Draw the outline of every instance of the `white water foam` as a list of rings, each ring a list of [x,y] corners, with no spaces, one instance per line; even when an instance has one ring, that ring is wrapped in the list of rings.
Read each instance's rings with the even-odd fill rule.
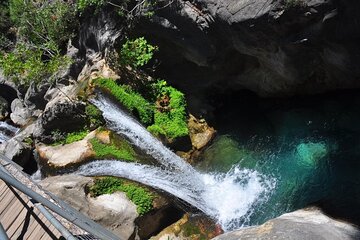
[[[118,133],[123,134],[129,138],[134,144],[158,160],[162,166],[158,167],[117,161],[96,161],[82,166],[76,173],[88,176],[95,176],[108,175],[127,178],[167,192],[197,208],[218,221],[222,226],[225,231],[241,227],[246,219],[251,215],[255,206],[266,199],[275,185],[275,180],[267,177],[253,170],[243,169],[235,167],[227,173],[202,173],[197,171],[190,165],[167,148],[136,121],[127,114],[105,98],[100,96],[98,100],[91,101],[103,112],[104,117],[108,123],[110,128]]]
[[[10,125],[5,122],[0,121],[0,143],[2,143],[9,140],[13,135],[17,133],[19,129],[15,127]]]

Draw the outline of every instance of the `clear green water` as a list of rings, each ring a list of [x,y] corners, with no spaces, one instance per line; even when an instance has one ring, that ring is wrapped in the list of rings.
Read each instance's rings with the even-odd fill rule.
[[[254,207],[254,213],[244,220],[244,225],[260,224],[269,219],[291,211],[311,205],[316,205],[322,207],[324,211],[333,216],[343,218],[356,223],[360,223],[360,99],[355,92],[322,96],[292,99],[279,99],[262,101],[254,97],[237,100],[224,100],[223,105],[228,106],[219,109],[217,121],[218,136],[210,147],[205,151],[203,160],[198,167],[204,171],[213,171],[226,172],[235,165],[239,165],[243,168],[255,169],[259,172],[275,178],[277,183],[268,201]]]

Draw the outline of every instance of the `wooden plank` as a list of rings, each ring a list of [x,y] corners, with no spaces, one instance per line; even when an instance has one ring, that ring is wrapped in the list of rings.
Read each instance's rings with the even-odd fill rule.
[[[34,216],[31,217],[35,219],[34,220],[33,222],[24,236],[24,239],[31,239],[30,236],[34,231],[39,231],[41,227],[37,220],[34,217]]]
[[[10,188],[6,188],[6,189],[3,193],[0,198],[0,202],[3,202],[4,199],[10,195],[8,194],[13,195],[11,192]]]
[[[6,187],[7,189],[7,185],[3,182],[1,182],[0,185],[0,194],[1,192],[0,197],[2,193],[2,192],[5,191]]]
[[[7,212],[10,207],[14,202],[15,201],[17,201],[16,197],[11,193],[9,193],[1,203],[2,205],[1,204],[0,215],[0,219],[2,219],[3,215]]]
[[[24,219],[26,220],[20,228],[18,228],[11,238],[12,239],[27,239],[24,237],[27,232],[29,232],[29,229],[31,229],[31,227],[34,223],[36,226],[36,221],[34,217],[33,217],[31,213],[34,210],[30,209],[27,209],[27,215],[28,219]],[[23,230],[25,233],[22,234]],[[20,236],[21,235],[23,236]],[[19,238],[20,237],[22,238]]]
[[[0,220],[1,219],[4,221],[3,226],[5,230],[9,228],[14,221],[15,221],[17,216],[20,214],[24,207],[24,206],[21,201],[20,202],[17,198],[16,200],[14,200],[12,204],[2,216],[0,216]]]
[[[8,235],[10,239],[14,239],[13,236],[17,230],[17,229],[21,228],[21,230],[23,225],[24,225],[26,215],[28,211],[28,209],[24,207],[11,226],[6,230],[7,234]]]

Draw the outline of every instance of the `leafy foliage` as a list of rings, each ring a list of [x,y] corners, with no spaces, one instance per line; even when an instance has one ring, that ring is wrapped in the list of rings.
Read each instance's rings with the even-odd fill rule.
[[[61,50],[73,35],[74,30],[77,26],[76,16],[69,1],[57,0],[52,1],[42,0],[35,1],[29,0],[9,0],[9,11],[3,14],[9,17],[18,31],[18,43],[12,52],[6,53],[0,53],[0,63],[6,77],[8,77],[17,84],[22,84],[27,85],[32,81],[38,83],[46,79],[50,81],[54,79],[55,73],[60,69],[67,66],[71,61],[65,56],[62,56]]]
[[[188,135],[189,133],[187,125],[186,116],[186,102],[184,94],[178,90],[174,88],[167,85],[165,81],[162,80],[153,85],[154,91],[158,99],[157,110],[155,110],[154,119],[154,124],[148,127],[148,130],[155,135],[165,135],[166,137],[171,139]]]
[[[26,42],[30,42],[35,45],[48,49],[53,50],[54,46],[60,47],[69,39],[73,36],[74,29],[77,29],[77,20],[75,12],[70,2],[61,0],[48,1],[46,0],[33,1],[29,0],[10,0],[10,18],[18,29],[21,36],[26,39]]]
[[[9,48],[13,44],[10,38],[10,29],[12,25],[10,19],[8,3],[7,1],[2,1],[4,2],[0,2],[0,51],[1,49],[5,50]]]
[[[122,160],[133,161],[135,160],[135,152],[132,147],[128,144],[124,142],[122,143],[120,147],[119,147],[114,144],[109,145],[101,143],[99,140],[94,138],[90,140],[91,143],[94,150],[96,154],[96,158],[100,159],[109,158],[113,158]]]
[[[120,52],[121,57],[121,61],[125,64],[131,65],[131,66],[135,67],[139,67],[143,66],[149,62],[152,59],[154,51],[157,50],[157,47],[150,45],[144,37],[139,37],[141,38],[137,38],[134,40],[128,40],[124,43]]]
[[[100,7],[105,4],[105,1],[103,0],[78,0],[76,6],[78,11],[82,12],[87,8],[93,7],[97,8]]]
[[[111,79],[99,78],[94,81],[94,85],[108,92],[113,96],[121,103],[130,111],[134,112],[139,115],[141,121],[145,124],[150,124],[152,120],[153,109],[150,103],[144,98],[139,94],[131,90],[128,86],[115,84],[117,83]]]
[[[103,119],[101,111],[98,108],[91,104],[88,104],[85,109],[85,114],[87,115],[89,126],[90,124],[90,128],[95,128],[100,126],[104,124],[104,119]]]
[[[150,211],[153,207],[152,202],[153,204],[153,197],[150,192],[136,184],[130,183],[125,183],[121,180],[117,178],[113,177],[104,177],[106,178],[97,179],[94,184],[90,189],[90,193],[94,196],[98,196],[104,194],[109,194],[113,193],[117,191],[121,191],[125,193],[130,200],[137,206],[137,210],[140,216]]]
[[[51,80],[53,75],[61,68],[65,67],[71,62],[70,59],[65,56],[61,56],[59,52],[54,53],[51,58],[43,59],[43,51],[38,48],[30,48],[22,44],[18,44],[12,52],[8,53],[0,53],[0,64],[2,68],[4,75],[14,81],[15,83],[28,85],[32,81],[38,83],[47,78]]]

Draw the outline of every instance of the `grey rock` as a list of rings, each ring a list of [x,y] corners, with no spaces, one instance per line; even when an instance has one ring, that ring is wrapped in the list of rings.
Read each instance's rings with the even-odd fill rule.
[[[28,162],[31,158],[32,152],[32,147],[29,145],[22,142],[19,139],[13,138],[8,141],[2,144],[0,144],[0,152],[13,161],[20,165],[24,167]]]
[[[76,209],[85,214],[102,225],[115,233],[122,239],[129,239],[135,230],[135,226],[134,222],[138,215],[136,210],[136,206],[129,200],[124,193],[117,193],[109,195],[103,195],[96,198],[93,198],[88,195],[86,188],[93,184],[92,178],[74,175],[64,175],[60,176],[50,177],[41,181],[41,186],[47,190],[53,193]]]
[[[33,82],[31,82],[29,87],[25,95],[24,99],[24,103],[28,108],[35,109],[44,109],[47,102],[46,101],[44,98],[45,95],[47,91],[50,86],[49,83],[46,83],[36,84]]]
[[[236,240],[240,239],[245,240],[271,240],[269,239],[285,240],[352,240],[360,238],[360,232],[358,228],[351,224],[333,219],[327,216],[318,209],[314,208],[304,209],[285,214],[277,218],[270,220],[262,225],[253,227],[246,228],[227,233],[214,238],[214,240]]]
[[[360,2],[354,1],[326,0],[299,0],[299,5],[289,6],[282,0],[244,0],[240,1],[218,0],[205,0],[185,1],[181,0],[155,12],[155,16],[150,20],[142,19],[136,27],[137,34],[144,35],[161,50],[158,54],[160,63],[158,70],[164,72],[167,80],[186,92],[190,103],[190,111],[195,112],[201,108],[191,109],[193,102],[204,102],[208,95],[248,89],[262,96],[284,96],[300,94],[311,94],[324,92],[329,90],[360,87],[360,56],[360,48],[358,44],[360,37],[360,28],[356,25],[360,18],[357,13],[360,8]],[[167,5],[168,1],[159,0],[159,4]],[[170,71],[175,65],[176,71]]]
[[[23,126],[27,124],[30,120],[31,116],[32,115],[30,110],[26,107],[24,106],[22,101],[21,100],[17,98],[11,104],[11,112],[10,117],[13,122],[18,125]]]
[[[40,124],[45,131],[50,131],[56,129],[64,131],[70,131],[75,129],[84,124],[85,118],[84,112],[85,104],[82,102],[76,100],[77,89],[76,85],[68,85],[70,86],[59,87],[52,89],[48,90],[44,97],[48,102],[42,114],[38,120]]]

